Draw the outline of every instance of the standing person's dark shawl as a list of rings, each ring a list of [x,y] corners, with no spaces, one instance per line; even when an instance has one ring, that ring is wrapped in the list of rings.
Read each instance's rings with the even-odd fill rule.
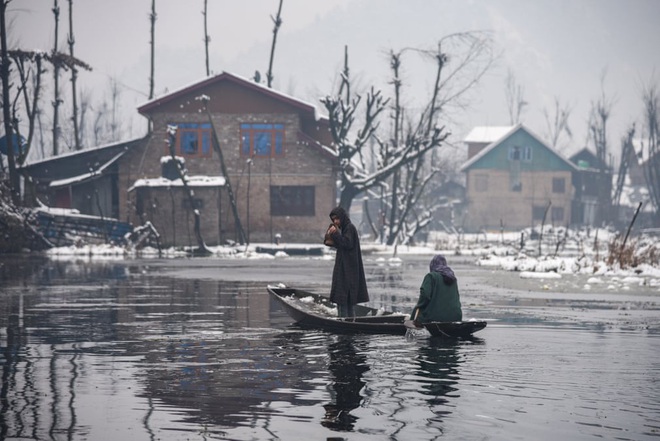
[[[343,208],[337,207],[331,211],[330,217],[337,216],[341,221],[341,231],[331,235],[334,246],[337,250],[333,272],[330,300],[338,304],[345,304],[352,305],[369,301],[367,288],[361,253],[361,249],[357,230]]]

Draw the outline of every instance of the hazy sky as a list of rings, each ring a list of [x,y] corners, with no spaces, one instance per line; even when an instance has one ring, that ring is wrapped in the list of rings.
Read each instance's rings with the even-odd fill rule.
[[[434,48],[440,38],[455,32],[491,31],[500,59],[472,96],[471,108],[451,115],[449,125],[457,142],[474,125],[506,125],[510,122],[504,94],[506,73],[511,68],[529,104],[522,121],[542,138],[547,134],[543,110],[551,110],[556,98],[572,108],[570,123],[574,138],[561,147],[567,155],[584,146],[590,105],[600,97],[602,83],[607,97],[613,102],[609,145],[616,156],[626,129],[635,120],[641,126],[642,107],[641,88],[653,78],[659,84],[660,0],[283,0],[283,24],[278,35],[274,69],[276,88],[322,107],[317,99],[331,91],[343,62],[343,47],[348,44],[351,72],[363,86],[374,84],[389,93],[387,82],[390,75],[387,52],[407,47]],[[110,77],[122,84],[122,108],[128,114],[147,100],[149,82],[149,16],[152,0],[74,0],[75,55],[92,66],[93,72],[80,74],[79,84],[92,92],[97,101],[107,94]],[[250,78],[257,69],[264,75],[268,67],[273,25],[270,17],[276,14],[279,0],[252,0],[248,1],[208,0],[211,69],[215,73],[226,71]],[[156,95],[205,78],[202,0],[156,0]],[[51,50],[54,39],[53,1],[13,0],[10,4],[11,47]],[[404,79],[412,100],[428,91],[433,67],[411,57],[404,58]],[[61,0],[60,49],[67,52],[68,2]],[[136,118],[130,136],[143,135],[142,119]]]

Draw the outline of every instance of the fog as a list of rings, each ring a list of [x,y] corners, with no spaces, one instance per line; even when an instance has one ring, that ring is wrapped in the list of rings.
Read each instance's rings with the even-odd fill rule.
[[[556,98],[572,110],[569,122],[573,138],[564,137],[557,148],[567,157],[587,144],[589,110],[604,92],[613,105],[608,129],[611,154],[618,155],[622,136],[633,121],[642,127],[641,87],[658,78],[655,70],[660,64],[660,56],[655,46],[660,39],[657,19],[660,15],[660,2],[653,0],[596,0],[568,1],[477,0],[467,1],[334,0],[322,2],[284,0],[273,69],[275,88],[317,105],[323,111],[318,99],[332,91],[343,63],[344,46],[348,46],[351,74],[362,89],[374,85],[389,93],[389,66],[386,52],[407,47],[433,49],[440,38],[456,32],[490,31],[499,59],[471,96],[467,109],[447,108],[442,118],[453,134],[449,143],[458,159],[466,153],[460,139],[475,125],[509,125],[509,115],[504,92],[507,72],[511,71],[524,93],[526,104],[521,122],[547,140],[546,112],[552,112]],[[137,114],[136,107],[147,101],[149,86],[149,18],[151,0],[73,1],[75,56],[92,66],[93,72],[80,72],[77,90],[90,92],[96,110],[108,97],[111,78],[119,84],[123,139],[140,136],[146,132],[146,121]],[[208,1],[210,66],[213,73],[228,71],[251,79],[257,69],[265,79],[273,35],[273,17],[277,12],[279,0],[255,0],[248,2],[222,2]],[[203,1],[157,0],[155,88],[157,96],[206,77],[203,38]],[[9,3],[10,48],[52,50],[54,38],[53,2],[14,2]],[[404,89],[410,108],[417,106],[429,90],[435,67],[413,55],[403,58]],[[60,50],[67,52],[68,2],[60,1]],[[67,111],[68,89],[68,72],[60,82]],[[49,103],[53,90],[45,90],[44,103]]]

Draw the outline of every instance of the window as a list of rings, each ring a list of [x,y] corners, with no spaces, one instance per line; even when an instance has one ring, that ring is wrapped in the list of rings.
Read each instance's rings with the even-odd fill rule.
[[[170,124],[177,127],[175,146],[175,151],[177,155],[184,157],[211,157],[211,123],[181,123],[179,124]]]
[[[475,190],[478,192],[486,192],[488,189],[488,175],[476,175],[475,178]]]
[[[551,212],[551,218],[553,222],[557,222],[562,223],[564,219],[564,208],[562,207],[552,207]]]
[[[315,216],[315,186],[270,186],[270,195],[271,215],[276,216]]]
[[[532,209],[532,216],[534,221],[539,221],[543,220],[546,210],[546,206],[542,206],[535,205]]]
[[[240,133],[242,142],[241,149],[241,156],[246,157],[280,157],[284,155],[284,124],[251,124],[245,123],[240,125]]]
[[[552,181],[552,192],[555,193],[565,193],[565,178],[553,178]]]
[[[524,147],[514,146],[509,148],[508,157],[509,161],[521,161],[530,162],[532,158],[532,151],[530,147]]]

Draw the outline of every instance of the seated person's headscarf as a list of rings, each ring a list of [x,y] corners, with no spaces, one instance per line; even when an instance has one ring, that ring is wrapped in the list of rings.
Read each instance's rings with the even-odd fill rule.
[[[437,272],[441,274],[445,283],[448,285],[451,285],[457,281],[456,277],[453,271],[447,264],[446,258],[442,255],[438,255],[440,254],[434,256],[430,263],[430,272]]]

